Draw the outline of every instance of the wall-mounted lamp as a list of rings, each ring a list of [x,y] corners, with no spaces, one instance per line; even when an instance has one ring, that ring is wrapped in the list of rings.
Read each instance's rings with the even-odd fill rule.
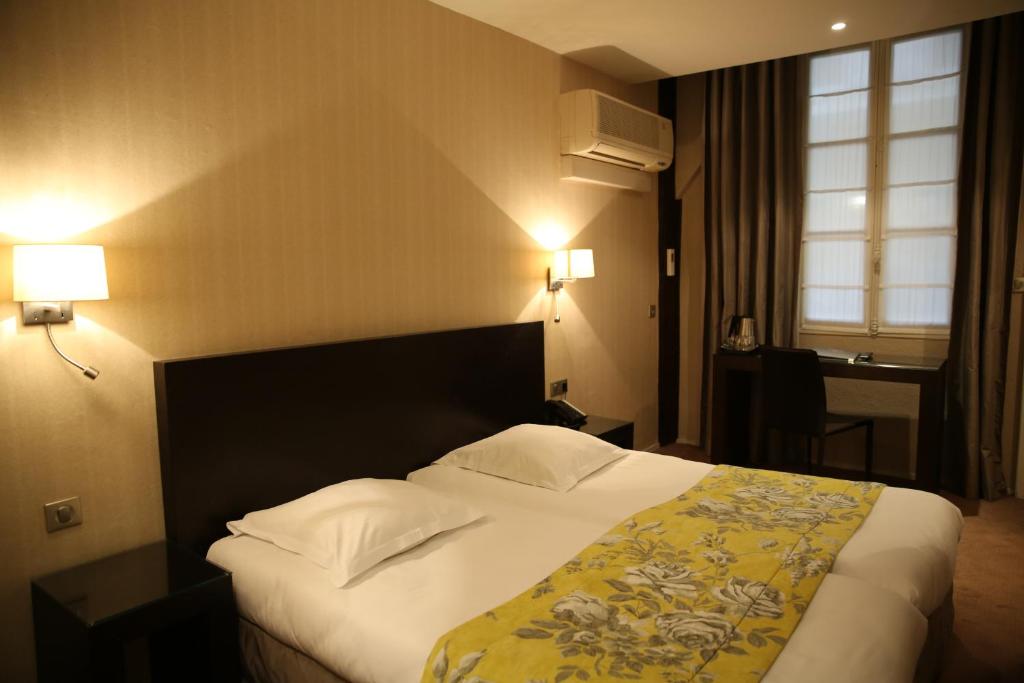
[[[554,252],[554,261],[552,267],[548,269],[548,290],[554,292],[555,302],[555,311],[554,322],[560,322],[560,315],[558,311],[558,294],[566,282],[572,282],[578,279],[593,278],[595,274],[593,254],[592,249],[575,249],[571,250],[561,250]]]
[[[85,245],[14,245],[13,250],[13,300],[23,304],[23,324],[28,325],[45,324],[49,340],[55,351],[65,360],[79,369],[90,379],[95,379],[100,372],[94,368],[80,364],[63,353],[55,344],[50,325],[70,322],[73,318],[73,301],[109,299],[108,292],[103,246]]]

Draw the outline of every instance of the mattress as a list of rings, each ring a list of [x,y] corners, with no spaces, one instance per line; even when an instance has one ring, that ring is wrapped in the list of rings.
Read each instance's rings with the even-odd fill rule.
[[[372,569],[344,589],[334,588],[324,571],[303,558],[251,537],[224,538],[211,547],[208,559],[232,572],[239,613],[284,643],[312,657],[334,673],[355,683],[407,683],[418,679],[433,644],[447,631],[512,597],[546,576],[620,520],[684,491],[701,479],[711,466],[646,453],[632,452],[562,494],[450,467],[432,466],[410,474],[409,480],[462,498],[484,509],[487,517],[466,527],[443,534]],[[961,520],[956,509],[932,495],[886,488],[867,522],[846,546],[788,644],[765,678],[769,681],[909,681],[928,630],[923,613],[938,605],[946,594],[934,599],[935,586],[949,584]]]

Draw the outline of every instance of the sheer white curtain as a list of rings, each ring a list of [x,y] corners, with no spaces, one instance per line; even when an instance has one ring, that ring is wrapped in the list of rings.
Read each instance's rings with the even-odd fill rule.
[[[887,188],[887,204],[882,228],[880,321],[883,326],[949,327],[955,259],[956,193],[960,101],[961,35],[959,31],[897,41],[892,46],[889,93]]]
[[[846,327],[857,332],[949,327],[955,253],[956,187],[960,105],[961,31],[956,30],[815,56],[810,59],[802,286],[802,309],[804,326]]]
[[[866,318],[868,231],[867,207],[870,148],[869,141],[869,120],[871,104],[870,77],[871,56],[868,47],[814,57],[810,60],[807,158],[802,283],[803,318],[805,322],[864,326]]]

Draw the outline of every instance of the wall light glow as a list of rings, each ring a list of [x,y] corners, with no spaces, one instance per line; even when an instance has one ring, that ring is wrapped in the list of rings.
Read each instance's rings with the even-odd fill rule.
[[[61,241],[109,222],[116,214],[74,197],[56,193],[38,193],[24,199],[0,199],[0,231],[20,241],[31,242],[48,242]]]
[[[546,250],[551,251],[557,250],[567,242],[570,236],[567,230],[558,222],[551,220],[545,220],[538,224],[532,229],[527,232]]]

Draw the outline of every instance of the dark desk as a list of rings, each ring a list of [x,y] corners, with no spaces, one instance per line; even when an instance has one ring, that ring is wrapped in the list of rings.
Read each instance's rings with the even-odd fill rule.
[[[930,490],[937,490],[938,484],[945,407],[946,359],[899,357],[879,354],[872,362],[851,364],[846,361],[821,358],[823,376],[863,380],[917,384],[919,388],[916,475],[913,480],[897,480],[892,483]],[[713,361],[713,397],[710,451],[712,463],[749,464],[749,456],[753,443],[751,417],[756,415],[758,380],[761,370],[761,356],[756,352],[750,354],[717,352]],[[833,469],[829,474],[843,474]],[[849,472],[856,479],[857,472]]]

